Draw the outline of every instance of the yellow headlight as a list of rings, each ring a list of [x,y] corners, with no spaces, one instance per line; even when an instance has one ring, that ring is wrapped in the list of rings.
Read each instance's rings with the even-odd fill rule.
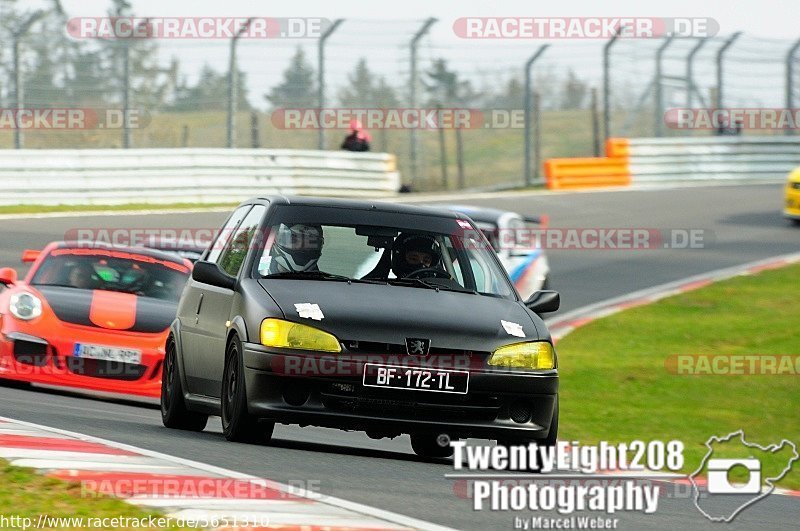
[[[337,338],[333,335],[310,326],[273,318],[269,318],[262,321],[260,335],[263,346],[319,351],[324,352],[341,352],[341,347]]]
[[[553,369],[555,366],[555,352],[551,343],[544,341],[532,342],[512,344],[499,348],[493,353],[488,362],[489,366],[509,367],[542,370]]]

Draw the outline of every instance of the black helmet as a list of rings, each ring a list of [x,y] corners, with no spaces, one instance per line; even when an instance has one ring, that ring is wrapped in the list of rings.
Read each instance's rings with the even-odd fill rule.
[[[396,276],[400,278],[408,275],[414,271],[427,267],[436,267],[440,264],[442,256],[440,244],[432,236],[418,233],[402,233],[395,240],[392,247],[392,270]],[[430,254],[431,258],[431,262],[429,266],[408,263],[406,259],[406,253],[413,251]]]
[[[316,265],[321,255],[321,251],[324,240],[321,225],[299,224],[287,225],[282,223],[278,229],[273,250],[275,260],[283,270],[299,272],[312,270]]]

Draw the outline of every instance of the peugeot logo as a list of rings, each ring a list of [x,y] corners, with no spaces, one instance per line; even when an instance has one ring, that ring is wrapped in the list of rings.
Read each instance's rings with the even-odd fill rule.
[[[413,356],[427,356],[429,352],[430,348],[430,340],[421,338],[406,338],[406,346],[407,354]]]

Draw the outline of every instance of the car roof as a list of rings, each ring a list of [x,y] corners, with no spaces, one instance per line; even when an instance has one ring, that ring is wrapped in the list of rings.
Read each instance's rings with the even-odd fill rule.
[[[465,205],[444,205],[444,208],[448,209],[454,212],[462,213],[468,216],[472,219],[477,222],[491,223],[496,224],[499,218],[509,213],[508,211],[492,208],[480,207]]]
[[[267,202],[277,205],[317,206],[348,209],[353,210],[366,210],[379,212],[409,214],[434,216],[455,219],[459,218],[456,212],[435,205],[427,206],[420,206],[397,203],[386,200],[362,200],[306,196],[268,195],[270,196],[262,196],[243,202],[242,204],[262,203]]]
[[[61,241],[59,242],[54,242],[54,248],[59,249],[88,249],[107,250],[122,251],[176,263],[185,266],[184,259],[171,252],[145,247],[114,245],[101,242],[83,242]]]

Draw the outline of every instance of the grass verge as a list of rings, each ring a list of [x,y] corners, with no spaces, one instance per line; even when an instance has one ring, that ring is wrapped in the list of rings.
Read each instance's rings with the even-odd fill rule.
[[[800,447],[800,376],[796,373],[800,351],[800,282],[800,266],[791,266],[750,276],[738,277],[649,305],[628,310],[591,323],[573,332],[559,342],[561,422],[560,438],[589,444],[604,440],[617,443],[637,440],[681,440],[686,444],[684,473],[694,472],[708,451],[704,444],[712,435],[723,436],[743,428],[748,441],[762,446],[788,439]],[[771,375],[675,374],[669,370],[671,355],[792,355],[794,374]],[[774,454],[753,456],[762,459],[763,477],[785,466],[792,453],[785,450]],[[800,489],[800,462],[796,462],[793,469],[778,485],[786,488]],[[754,452],[732,445],[716,456],[731,457]],[[746,477],[741,471],[734,478]]]
[[[132,519],[146,523],[151,515],[157,518],[164,516],[159,513],[144,511],[121,500],[99,495],[91,495],[85,496],[79,483],[64,481],[39,474],[33,469],[12,466],[0,459],[0,514],[7,519],[17,517],[17,524],[10,520],[9,525],[21,528],[24,519],[29,518],[33,525],[37,525],[41,514],[50,519],[41,522],[44,529],[85,529],[89,526],[88,519],[119,518],[118,522],[132,524],[127,527],[115,525],[115,529],[166,529],[160,527],[137,526]],[[61,518],[84,518],[83,527],[75,520],[55,520]],[[183,529],[174,526],[167,529]]]

